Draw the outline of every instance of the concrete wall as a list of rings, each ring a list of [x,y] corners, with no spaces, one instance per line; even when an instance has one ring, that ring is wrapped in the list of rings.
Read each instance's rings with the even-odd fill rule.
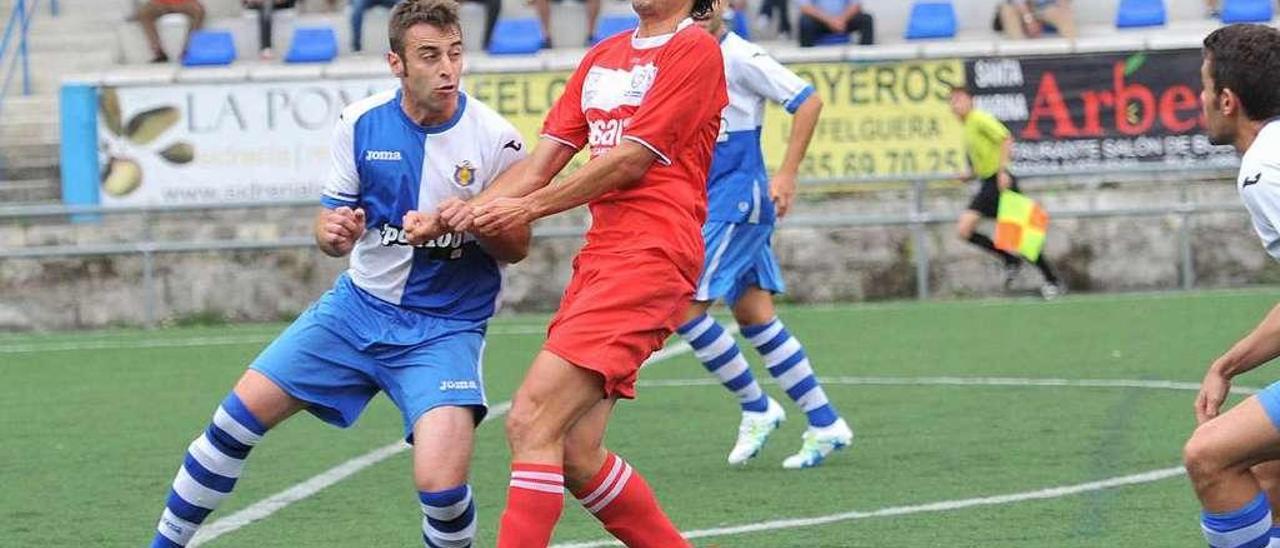
[[[328,258],[313,249],[299,249],[256,252],[168,254],[156,255],[154,298],[161,321],[217,317],[240,321],[272,321],[294,316],[328,288],[346,261]],[[64,259],[8,259],[0,261],[0,330],[54,329],[142,324],[148,298],[143,282],[143,260],[137,256]],[[863,228],[782,228],[774,242],[789,283],[789,301],[812,303],[913,298],[916,285],[914,242],[908,227],[871,227]],[[1054,220],[1046,251],[1074,292],[1165,290],[1180,287],[1179,218],[1172,216]],[[160,241],[213,240],[266,241],[306,235],[312,210],[269,209],[250,212],[166,215],[144,220],[137,217],[110,218],[96,225],[33,224],[0,226],[0,248],[141,241],[149,236]],[[1265,255],[1243,209],[1196,216],[1191,230],[1197,287],[1228,287],[1280,281],[1280,269]],[[999,263],[952,236],[951,226],[939,225],[928,230],[930,292],[939,299],[1001,294]],[[504,301],[509,311],[546,311],[554,309],[569,275],[570,262],[581,241],[575,238],[538,240],[528,260],[509,269]],[[1174,182],[1094,187],[1042,185],[1027,189],[1052,211],[1155,206],[1179,202],[1181,189]],[[797,215],[880,215],[907,212],[911,194],[901,187],[824,197],[807,196],[797,205]],[[954,186],[929,190],[925,209],[939,214],[954,213],[967,202],[969,189]],[[1237,204],[1239,199],[1229,182],[1195,184],[1187,189],[1195,201],[1206,204]],[[1040,282],[1034,268],[1027,267],[1021,275],[1014,293],[1031,294]],[[579,226],[584,220],[580,213],[548,222]]]

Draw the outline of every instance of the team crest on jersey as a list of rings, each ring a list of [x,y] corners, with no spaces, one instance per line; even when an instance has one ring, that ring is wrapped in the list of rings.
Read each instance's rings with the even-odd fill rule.
[[[631,92],[637,94],[642,97],[652,86],[657,74],[657,67],[652,63],[638,66],[633,68],[631,76]]]
[[[456,184],[463,187],[468,187],[474,182],[476,169],[474,165],[469,161],[464,161],[455,167],[454,178]]]

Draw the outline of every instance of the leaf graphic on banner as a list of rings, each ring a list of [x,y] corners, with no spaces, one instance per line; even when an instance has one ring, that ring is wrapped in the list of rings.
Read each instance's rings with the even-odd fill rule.
[[[168,147],[160,152],[160,155],[166,160],[172,163],[179,164],[185,164],[194,160],[194,149],[191,144],[183,142],[179,142]]]
[[[1130,102],[1126,107],[1126,117],[1128,124],[1135,125],[1140,121],[1140,105],[1136,102]]]
[[[160,107],[145,111],[137,115],[130,120],[126,129],[126,136],[135,143],[145,145],[154,140],[179,121],[179,113],[174,107]]]
[[[1124,75],[1127,77],[1132,75],[1144,65],[1147,60],[1147,54],[1144,52],[1140,52],[1129,57],[1125,63]]]
[[[107,194],[117,197],[126,195],[137,189],[142,181],[142,171],[137,162],[126,158],[112,158],[103,179],[102,188]]]
[[[118,136],[122,134],[122,118],[118,95],[115,88],[108,87],[103,89],[99,97],[99,109],[102,117],[107,127],[113,134]]]

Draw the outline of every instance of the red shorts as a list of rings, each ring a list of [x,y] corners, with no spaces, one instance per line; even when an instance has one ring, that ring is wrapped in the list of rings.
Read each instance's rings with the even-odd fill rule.
[[[638,370],[651,354],[660,349],[678,326],[694,295],[696,281],[689,279],[671,259],[655,251],[636,250],[625,254],[584,253],[575,258],[573,275],[557,313],[550,322],[545,349],[579,367],[599,373],[604,379],[606,397],[634,398]]]

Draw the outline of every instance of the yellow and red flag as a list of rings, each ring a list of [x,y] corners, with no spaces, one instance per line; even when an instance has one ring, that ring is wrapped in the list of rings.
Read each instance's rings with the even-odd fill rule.
[[[1032,262],[1037,261],[1043,249],[1048,227],[1049,216],[1039,204],[1020,193],[1005,189],[1000,195],[995,236],[995,247],[1001,250],[1021,255]]]

